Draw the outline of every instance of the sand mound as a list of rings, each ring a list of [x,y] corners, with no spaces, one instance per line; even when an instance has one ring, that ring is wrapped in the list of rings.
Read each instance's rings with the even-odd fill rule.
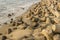
[[[10,24],[7,24],[3,25],[3,26],[0,30],[0,40],[60,40],[60,0],[41,0],[41,2],[35,4],[30,7],[27,11],[28,12],[26,12],[20,16],[15,19],[17,20],[13,21],[13,19],[11,19]]]

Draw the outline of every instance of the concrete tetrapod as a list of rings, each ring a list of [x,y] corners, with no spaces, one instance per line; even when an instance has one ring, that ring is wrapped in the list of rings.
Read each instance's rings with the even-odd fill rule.
[[[45,29],[43,29],[41,33],[48,39],[46,40],[53,40],[50,35],[52,32],[53,31],[49,31]]]
[[[27,36],[27,37],[31,35],[32,31],[28,29],[24,30],[16,29],[18,30],[16,30],[10,34],[6,36],[10,38],[8,39],[16,40],[20,40],[22,37]]]
[[[60,33],[60,25],[58,24],[52,26],[52,30],[56,33]]]

